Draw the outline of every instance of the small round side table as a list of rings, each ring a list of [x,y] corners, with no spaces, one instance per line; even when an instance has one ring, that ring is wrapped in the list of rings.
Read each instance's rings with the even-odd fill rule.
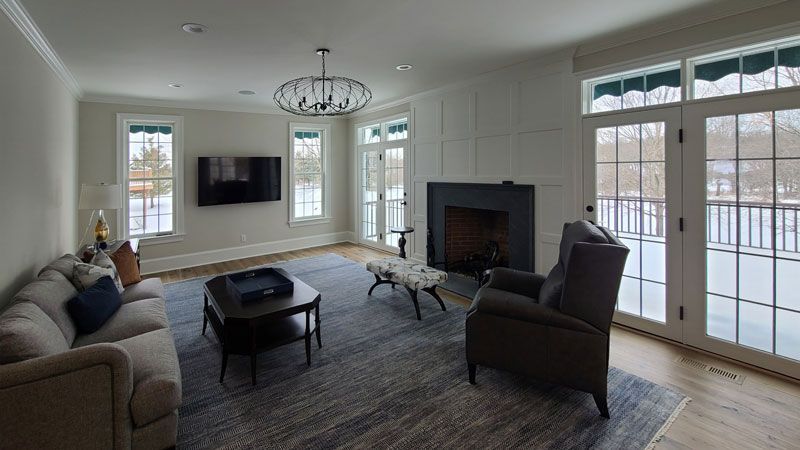
[[[390,231],[394,233],[399,233],[400,237],[398,241],[398,245],[400,250],[399,255],[402,258],[406,258],[405,246],[407,242],[405,238],[405,234],[414,232],[414,227],[391,227]]]

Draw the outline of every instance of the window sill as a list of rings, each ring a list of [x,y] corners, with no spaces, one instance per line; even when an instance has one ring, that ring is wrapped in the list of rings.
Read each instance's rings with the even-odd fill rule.
[[[138,238],[140,246],[145,246],[159,244],[177,242],[183,241],[186,233],[177,233],[175,234],[166,235],[162,236],[158,236],[142,237]]]
[[[295,227],[310,226],[330,223],[332,218],[326,217],[322,217],[320,218],[290,220],[288,223],[289,227]]]

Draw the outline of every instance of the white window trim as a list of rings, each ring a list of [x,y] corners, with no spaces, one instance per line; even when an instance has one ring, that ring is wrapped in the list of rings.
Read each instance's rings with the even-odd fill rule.
[[[290,227],[307,226],[329,223],[331,219],[330,205],[331,201],[331,158],[330,154],[332,145],[331,132],[331,125],[323,123],[308,123],[290,122],[289,127],[289,159],[289,178],[288,182],[289,190],[289,207],[288,224]],[[294,145],[294,135],[295,131],[321,131],[322,140],[322,186],[323,192],[322,203],[322,215],[306,218],[295,218],[295,210],[294,212],[295,198]]]
[[[169,234],[154,236],[140,237],[140,244],[144,245],[182,241],[185,235],[184,222],[184,169],[183,146],[183,116],[140,114],[117,113],[117,183],[123,185],[123,192],[127,193],[128,177],[127,162],[129,158],[128,126],[131,122],[160,124],[169,123],[173,125],[173,140],[172,144],[173,156],[173,172],[175,180],[173,187],[174,231]],[[117,211],[117,235],[124,239],[130,238],[129,231],[127,224],[128,196],[123,195],[123,208]]]

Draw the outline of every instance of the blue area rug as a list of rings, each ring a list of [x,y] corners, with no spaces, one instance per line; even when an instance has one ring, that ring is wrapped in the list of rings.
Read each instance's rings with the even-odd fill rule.
[[[464,348],[465,309],[450,303],[445,313],[428,294],[419,294],[423,321],[416,320],[412,304],[405,290],[380,285],[370,298],[366,294],[374,279],[363,266],[337,255],[327,255],[277,264],[321,292],[322,350],[312,344],[312,365],[307,368],[302,341],[258,355],[258,386],[250,386],[249,357],[231,355],[224,384],[218,382],[221,359],[220,346],[212,331],[201,337],[204,277],[166,285],[167,308],[179,356],[183,378],[183,404],[180,409],[178,448],[261,447],[284,448],[504,448],[513,447],[562,448],[645,448],[663,434],[688,400],[685,396],[613,367],[609,374],[610,421],[599,416],[591,395],[481,367],[478,386],[468,384]]]

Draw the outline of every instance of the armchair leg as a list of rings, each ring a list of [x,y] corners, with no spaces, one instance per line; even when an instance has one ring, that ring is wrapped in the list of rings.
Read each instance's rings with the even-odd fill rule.
[[[606,418],[610,418],[607,402],[607,394],[594,394],[593,396],[597,406],[600,412],[601,416]]]
[[[476,370],[477,368],[476,364],[468,363],[469,383],[475,385],[476,383]]]

